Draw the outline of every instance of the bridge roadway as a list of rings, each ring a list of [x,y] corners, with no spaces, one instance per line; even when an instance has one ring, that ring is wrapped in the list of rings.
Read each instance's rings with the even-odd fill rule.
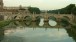
[[[4,20],[8,20],[17,19],[15,20],[20,19],[26,20],[25,19],[25,17],[29,16],[30,17],[31,17],[33,21],[36,20],[36,17],[40,17],[44,18],[44,21],[48,21],[51,16],[52,18],[52,16],[56,18],[58,22],[59,20],[60,22],[60,19],[64,17],[68,17],[68,20],[72,22],[74,18],[74,15],[70,14],[50,14],[46,13],[36,14],[30,14],[26,13],[28,14],[24,13],[17,13],[5,12],[0,12],[0,15],[4,16]]]

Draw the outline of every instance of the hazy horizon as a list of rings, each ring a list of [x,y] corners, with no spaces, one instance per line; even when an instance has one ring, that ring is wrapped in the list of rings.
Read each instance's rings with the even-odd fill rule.
[[[42,10],[50,10],[59,9],[65,7],[70,4],[76,4],[76,0],[31,0],[33,1],[29,0],[3,0],[4,4],[4,6],[19,6],[20,5],[28,7],[28,6],[37,7],[41,9]]]

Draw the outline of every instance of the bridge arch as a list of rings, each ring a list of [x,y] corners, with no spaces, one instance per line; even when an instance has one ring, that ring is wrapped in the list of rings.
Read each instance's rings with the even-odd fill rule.
[[[56,17],[52,16],[49,16],[48,19],[51,20],[57,21]]]
[[[70,20],[69,16],[64,16],[62,17],[60,22],[62,26],[69,26],[69,22]]]
[[[12,17],[15,19],[18,17],[16,16]]]
[[[40,22],[40,19],[44,18],[41,16],[36,16],[35,19],[36,17],[36,21]]]
[[[65,20],[70,21],[70,18],[67,16],[63,16],[62,18],[67,19]]]
[[[21,19],[23,17],[19,15],[15,15],[14,17],[13,15],[13,19]],[[11,17],[12,17],[12,16],[11,15]]]
[[[44,18],[42,16],[36,16],[36,19]]]
[[[24,20],[30,20],[31,22],[32,18],[31,16],[26,16],[25,15]]]

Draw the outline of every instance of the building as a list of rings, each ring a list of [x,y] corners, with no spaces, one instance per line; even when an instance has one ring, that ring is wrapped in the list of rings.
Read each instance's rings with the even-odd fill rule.
[[[18,7],[4,7],[4,5],[3,0],[0,0],[0,12],[6,12],[17,13],[21,12],[24,13],[24,12],[27,13],[31,13],[28,11],[28,7],[22,7],[21,5]]]
[[[28,7],[24,7],[20,5],[21,6],[15,7],[5,7],[3,1],[4,0],[0,0],[0,22],[2,20],[6,20],[7,17],[9,17],[5,15],[9,14],[7,15],[16,14],[26,14],[24,15],[29,14],[31,13],[28,11]],[[4,15],[6,16],[3,16]]]

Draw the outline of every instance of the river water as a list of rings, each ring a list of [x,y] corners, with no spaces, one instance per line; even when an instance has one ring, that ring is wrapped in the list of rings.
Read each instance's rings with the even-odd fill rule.
[[[49,23],[47,24],[46,23],[44,23],[44,21],[43,21],[44,19],[41,19],[41,22],[39,22],[39,24],[35,22],[28,23],[28,22],[18,22],[17,20],[16,22],[13,22],[8,25],[8,26],[4,27],[5,28],[0,30],[1,31],[0,34],[1,36],[0,36],[0,40],[1,42],[75,42],[76,41],[76,32],[72,29],[71,28],[64,28],[63,26],[62,28],[56,28],[56,27],[49,27],[49,25],[51,26],[56,26],[57,24],[56,21],[53,21],[53,20],[49,20]],[[30,24],[30,25],[29,24]],[[44,25],[45,24],[45,25]],[[49,25],[48,24],[49,24]],[[73,32],[74,31],[74,32]]]

